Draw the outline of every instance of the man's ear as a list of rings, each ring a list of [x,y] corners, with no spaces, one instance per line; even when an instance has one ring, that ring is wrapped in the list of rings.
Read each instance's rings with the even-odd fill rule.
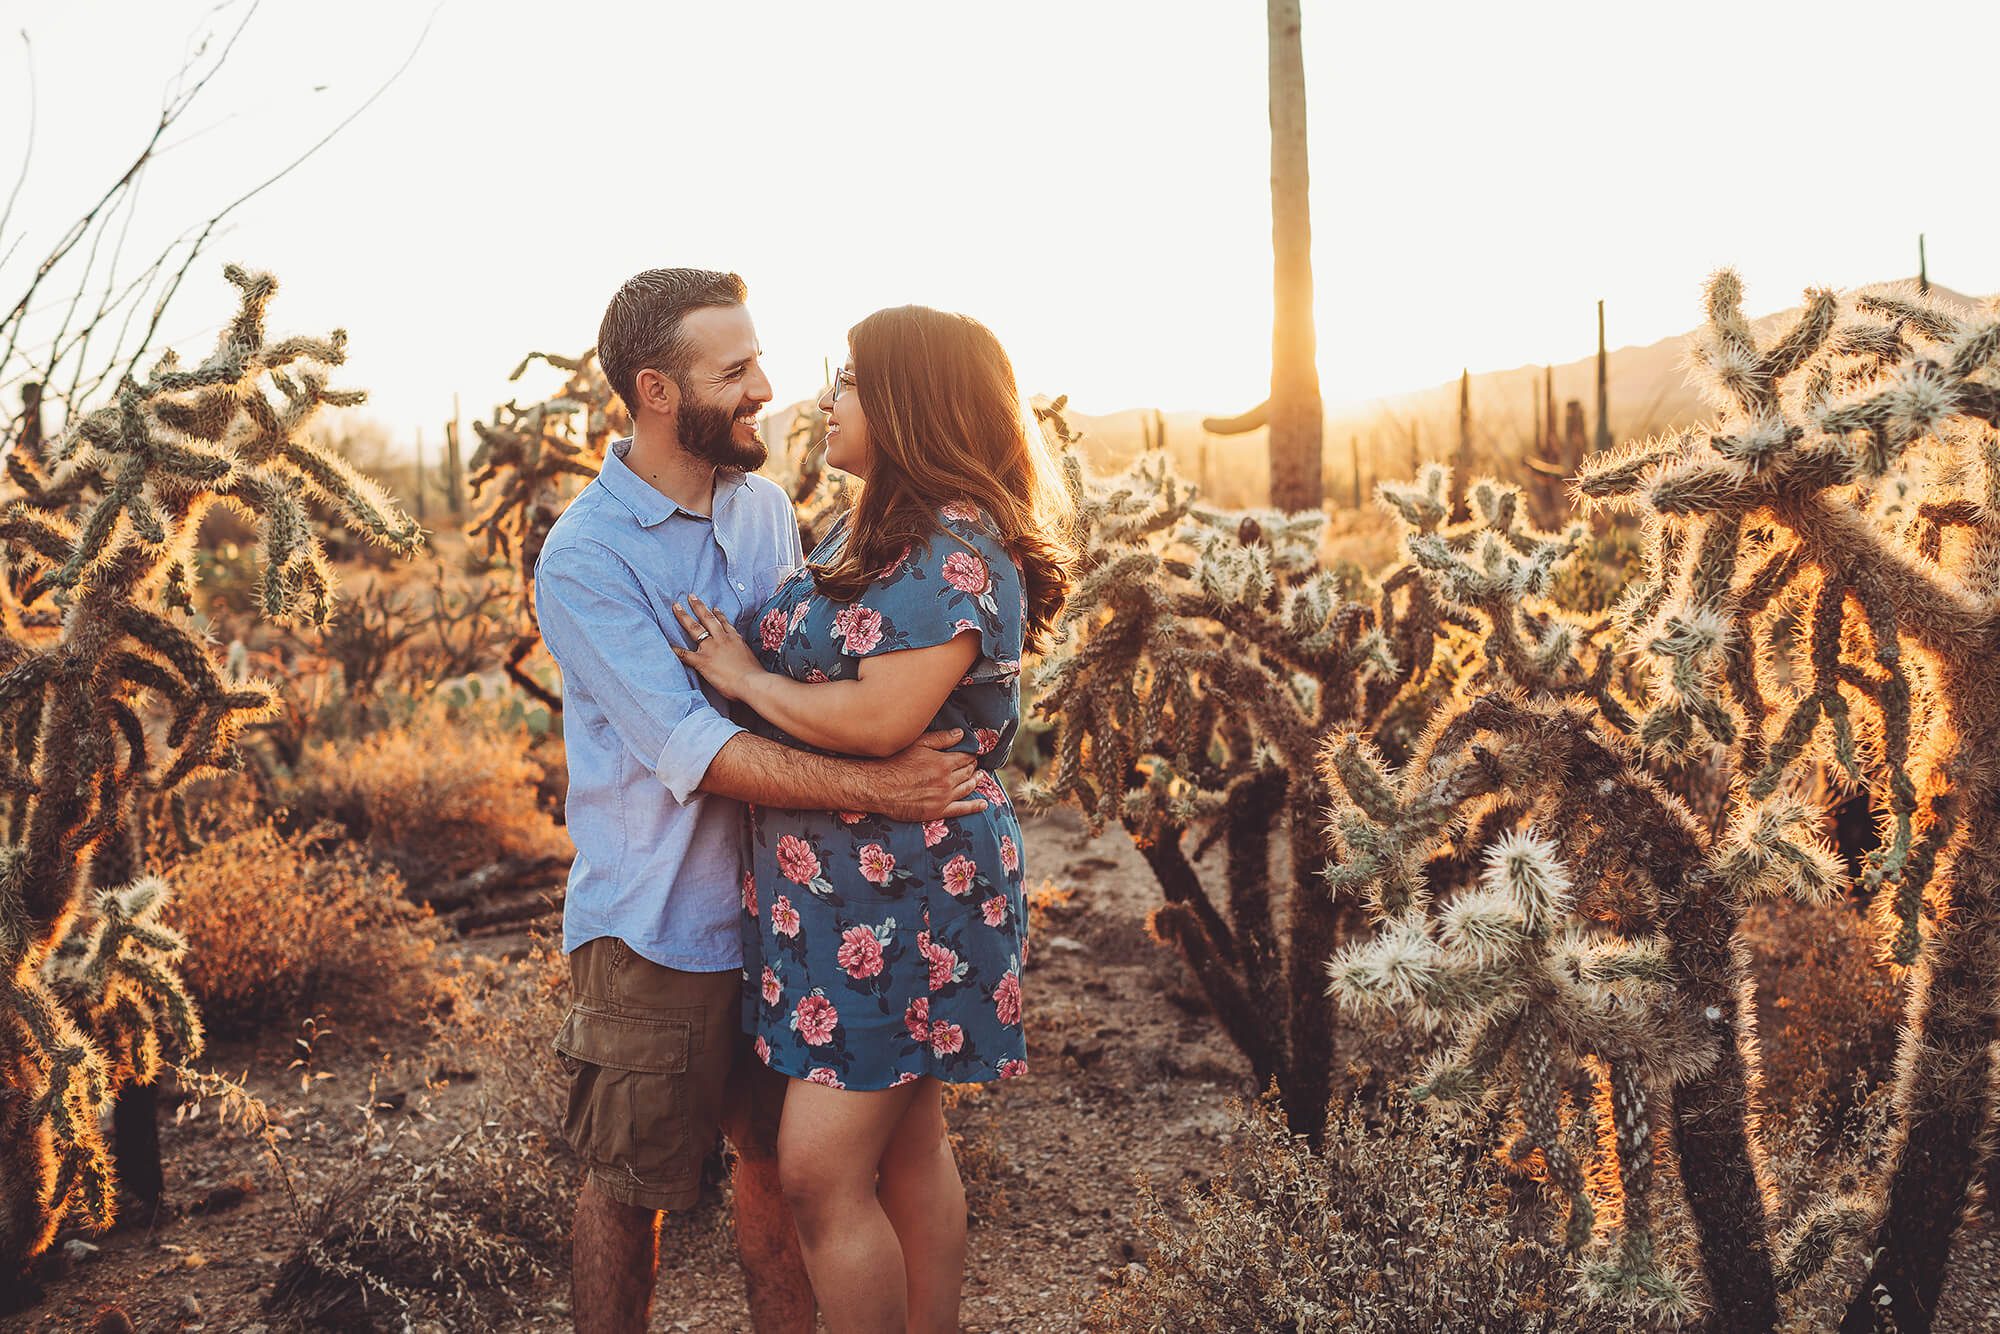
[[[672,377],[656,369],[643,368],[635,375],[635,387],[640,401],[649,411],[668,418],[676,416],[681,390]]]

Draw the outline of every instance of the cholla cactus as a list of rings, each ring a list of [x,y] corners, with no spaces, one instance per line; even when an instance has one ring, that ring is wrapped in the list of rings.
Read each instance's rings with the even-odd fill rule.
[[[1333,725],[1378,722],[1406,684],[1450,678],[1435,651],[1447,617],[1414,567],[1394,572],[1376,589],[1351,586],[1317,564],[1323,515],[1202,509],[1163,460],[1142,460],[1129,475],[1105,485],[1087,484],[1073,447],[1064,462],[1078,513],[1079,577],[1064,615],[1065,639],[1034,675],[1038,712],[1056,723],[1056,760],[1046,777],[1026,791],[1030,802],[1071,801],[1096,828],[1114,820],[1126,829],[1158,878],[1167,902],[1153,915],[1153,929],[1183,952],[1233,1040],[1245,1051],[1260,1082],[1276,1079],[1294,1126],[1317,1137],[1330,1093],[1333,1043],[1320,966],[1337,942],[1335,908],[1321,887],[1323,791],[1314,767],[1321,736]],[[1226,903],[1202,884],[1188,835],[1227,847]],[[1286,935],[1278,935],[1269,840],[1282,821],[1287,839]],[[1039,413],[1069,446],[1076,445],[1057,403]]]
[[[631,429],[630,419],[599,367],[593,347],[575,358],[533,351],[508,376],[516,382],[537,359],[570,373],[562,390],[550,399],[524,407],[511,401],[494,409],[494,423],[473,422],[480,443],[470,463],[472,497],[477,501],[486,487],[494,488],[467,534],[484,538],[491,558],[516,560],[522,576],[524,607],[530,613],[534,567],[548,532],[568,502],[576,477],[587,481],[597,475],[610,439]]]
[[[515,381],[538,359],[570,374],[558,395],[524,408],[512,401],[495,408],[493,424],[473,421],[480,443],[471,461],[471,495],[476,501],[488,486],[493,490],[466,533],[484,539],[489,559],[514,559],[519,570],[517,626],[503,664],[509,678],[555,713],[562,709],[559,695],[544,688],[523,665],[539,644],[532,607],[534,569],[546,537],[580,483],[596,477],[612,437],[631,429],[630,417],[603,374],[592,347],[576,358],[532,351],[508,377]]]
[[[326,372],[344,360],[344,336],[267,340],[264,323],[275,280],[231,267],[224,273],[242,291],[241,308],[207,361],[186,370],[168,353],[143,382],[123,381],[113,403],[86,416],[45,450],[46,482],[0,514],[8,581],[29,609],[60,608],[58,627],[0,642],[0,788],[7,819],[0,859],[0,1176],[0,1278],[39,1252],[72,1209],[94,1226],[110,1221],[112,1173],[98,1125],[104,1103],[120,1086],[153,1078],[166,1045],[198,1051],[201,1028],[172,967],[183,946],[158,920],[167,894],[160,880],[138,874],[131,816],[141,791],[173,791],[194,776],[235,766],[237,734],[275,708],[269,683],[229,679],[204,641],[171,611],[188,606],[195,579],[191,552],[204,513],[221,501],[262,527],[262,609],[279,623],[324,624],[332,606],[332,577],[304,508],[310,497],[362,535],[407,554],[422,536],[374,485],[303,433],[320,405],[358,402],[359,395],[328,389]],[[103,889],[80,918],[84,878]],[[146,712],[164,712],[164,730],[148,729]],[[66,496],[74,517],[49,502]]]
[[[1624,612],[1654,662],[1661,700],[1642,728],[1648,745],[1667,752],[1713,741],[1732,747],[1752,801],[1783,795],[1810,767],[1823,767],[1870,793],[1884,835],[1864,871],[1890,960],[1913,969],[1895,1099],[1900,1118],[1866,1281],[1848,1309],[1844,1329],[1928,1329],[1990,1104],[1993,980],[2000,968],[2000,771],[1990,761],[2000,741],[2000,445],[2000,315],[1953,310],[1915,293],[1809,294],[1803,317],[1776,341],[1760,347],[1742,314],[1740,281],[1723,271],[1708,286],[1709,325],[1694,351],[1722,417],[1713,429],[1652,441],[1591,462],[1580,485],[1584,496],[1636,506],[1652,528],[1652,574]]]

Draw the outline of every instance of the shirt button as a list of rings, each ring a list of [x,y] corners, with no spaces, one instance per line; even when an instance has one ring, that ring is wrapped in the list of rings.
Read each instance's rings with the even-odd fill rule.
[[[745,585],[741,581],[737,581],[735,586],[736,586],[740,592],[745,590]]]

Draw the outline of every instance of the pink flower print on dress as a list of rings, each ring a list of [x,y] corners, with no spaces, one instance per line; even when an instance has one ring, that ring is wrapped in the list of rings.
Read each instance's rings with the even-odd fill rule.
[[[809,600],[803,599],[795,604],[789,618],[788,631],[796,631],[805,619],[809,611]]]
[[[1002,867],[1010,875],[1018,871],[1020,865],[1018,849],[1012,837],[1004,834],[1000,839],[999,848]]]
[[[975,791],[992,805],[1004,806],[1008,804],[1008,798],[999,784],[990,771],[982,768],[978,771],[975,781]]]
[[[866,818],[866,813],[854,811],[838,811],[833,813],[837,819],[844,824],[851,825],[857,824]]]
[[[908,1032],[913,1039],[920,1043],[928,1041],[929,1024],[928,1020],[929,1002],[927,997],[919,997],[909,1002],[906,1008],[904,1019]]]
[[[930,990],[935,992],[956,981],[963,980],[968,966],[959,960],[955,952],[941,945],[931,945],[927,948],[922,948],[927,942],[927,935],[920,935],[920,948],[928,964],[928,978]]]
[[[899,1086],[914,1082],[921,1077],[914,1071],[904,1071],[899,1073],[897,1078],[892,1086]]]
[[[789,1024],[809,1046],[825,1045],[830,1042],[838,1022],[837,1008],[820,991],[816,990],[799,1000]]]
[[[930,1046],[935,1055],[942,1056],[959,1052],[963,1046],[963,1031],[959,1025],[941,1020],[932,1024],[930,1028]]]
[[[933,820],[924,823],[922,829],[926,848],[934,847],[948,836],[948,828],[943,820]]]
[[[861,656],[875,648],[881,640],[883,619],[879,612],[860,604],[851,604],[835,614],[833,625],[834,635],[845,642],[845,651],[851,656]]]
[[[762,969],[761,984],[761,993],[764,1005],[776,1007],[781,999],[781,987],[776,974],[771,968],[767,967]]]
[[[754,1043],[754,1049],[760,1060],[767,1065],[771,1062],[771,1049],[767,1040],[760,1034]]]
[[[809,670],[805,679],[809,683],[827,683],[830,679],[825,673],[815,666]]]
[[[789,880],[803,886],[809,884],[820,875],[821,865],[810,844],[797,836],[787,834],[779,839],[776,850],[776,858],[782,874]]]
[[[961,854],[953,858],[942,870],[943,883],[947,891],[955,897],[963,897],[971,891],[977,873],[975,865],[971,859]]]
[[[883,581],[894,577],[900,572],[913,553],[913,548],[906,545],[898,556],[889,565],[885,567],[877,577]]]
[[[975,729],[975,737],[977,749],[976,753],[982,755],[988,754],[995,750],[999,743],[1000,735],[997,730],[984,728]]]
[[[986,925],[997,928],[1002,926],[1006,918],[1006,898],[1001,895],[995,895],[982,902],[982,917]]]
[[[836,961],[852,978],[861,979],[878,975],[883,969],[883,944],[870,927],[858,925],[843,931],[842,942],[836,954]]]
[[[791,624],[789,617],[783,609],[774,607],[759,622],[759,643],[766,652],[775,652],[780,648]]]
[[[755,918],[759,915],[759,908],[753,872],[745,871],[742,882],[742,900],[744,909],[750,917]]]
[[[894,856],[879,844],[869,844],[859,848],[858,859],[860,872],[864,879],[879,886],[889,885],[896,864]]]
[[[1017,1077],[1026,1073],[1028,1068],[1026,1061],[1019,1059],[1008,1059],[1000,1063],[997,1071],[999,1078],[1004,1079]]]
[[[967,501],[952,501],[942,507],[941,514],[944,519],[961,522],[978,522],[980,515],[978,509]]]
[[[845,1088],[836,1071],[828,1067],[815,1067],[807,1074],[807,1081],[835,1088]]]
[[[991,576],[989,568],[981,558],[968,551],[952,551],[944,560],[942,571],[945,581],[960,592],[975,595],[985,592],[989,588]]]
[[[1022,995],[1019,979],[1015,973],[1008,972],[995,988],[994,997],[996,1016],[1003,1025],[1016,1026],[1020,1024]]]
[[[801,919],[799,913],[786,896],[779,895],[772,906],[771,923],[775,934],[794,938],[799,932]]]

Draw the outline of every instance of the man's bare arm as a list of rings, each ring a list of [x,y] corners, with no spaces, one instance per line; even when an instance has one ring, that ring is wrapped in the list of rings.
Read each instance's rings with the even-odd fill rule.
[[[859,760],[815,755],[745,733],[732,736],[715,755],[699,785],[701,791],[773,808],[865,811],[908,822],[965,816],[985,809],[985,800],[967,797],[975,790],[978,770],[972,755],[942,750],[960,739],[961,730],[928,734],[899,754],[880,760]]]

